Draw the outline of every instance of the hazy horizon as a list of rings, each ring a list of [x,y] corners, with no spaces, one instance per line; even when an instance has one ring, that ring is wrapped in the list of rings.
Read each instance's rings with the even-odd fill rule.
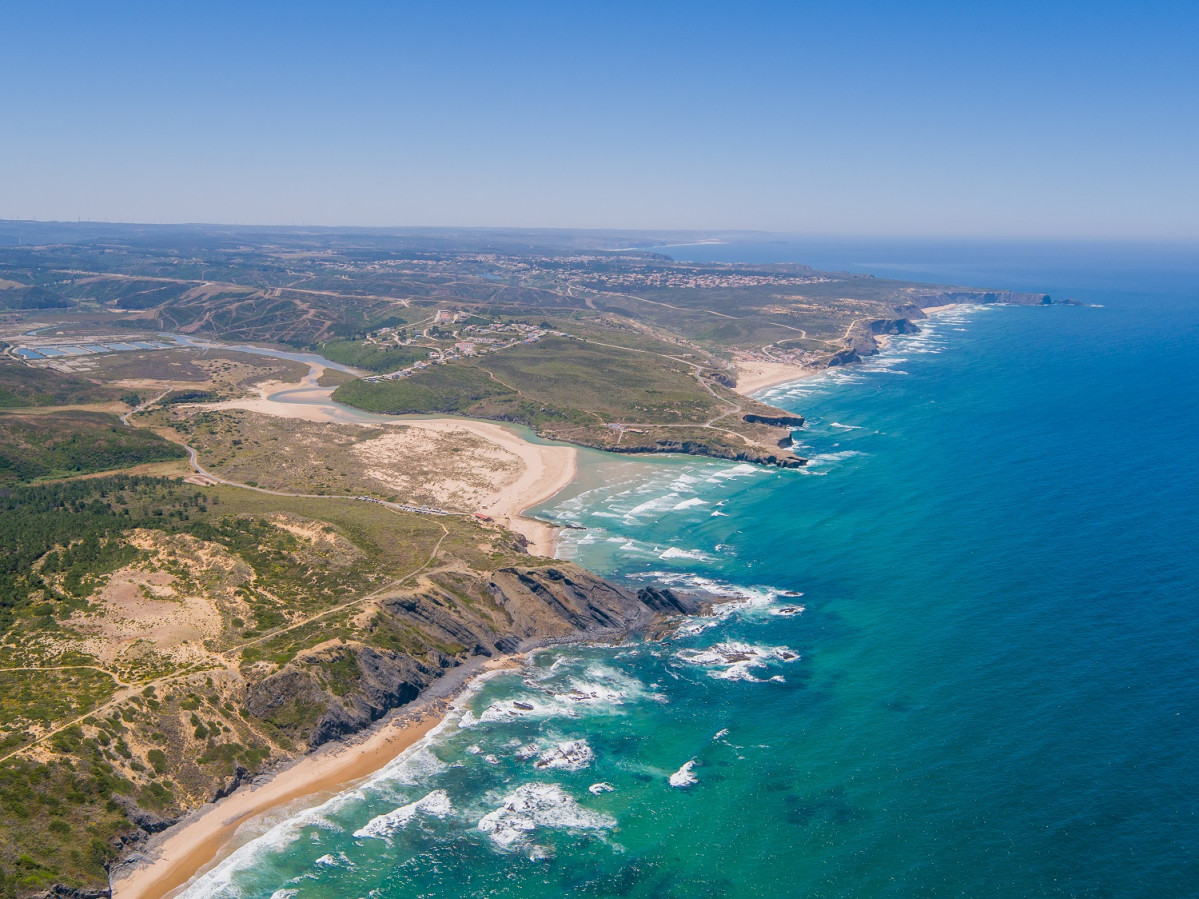
[[[661,248],[696,245],[685,241],[692,239],[699,243],[785,243],[798,242],[833,243],[837,242],[872,243],[1011,246],[1032,245],[1074,245],[1082,247],[1139,246],[1188,251],[1199,249],[1199,237],[1037,235],[1033,234],[994,235],[808,231],[779,231],[745,228],[666,228],[610,226],[596,227],[454,224],[330,224],[315,222],[156,221],[31,219],[0,218],[0,242],[6,237],[4,230],[27,225],[34,227],[95,227],[165,229],[227,230],[236,233],[241,230],[290,230],[310,232],[355,232],[418,236],[423,233],[444,232],[448,234],[531,233],[590,235],[616,237],[652,237],[659,240],[678,239],[685,242],[660,244]]]
[[[0,219],[16,220],[333,227],[555,228],[572,230],[737,231],[859,237],[1191,241],[1199,239],[1198,122],[1189,112],[1199,81],[1191,47],[1199,28],[1199,10],[1184,4],[1015,3],[984,10],[936,4],[861,3],[824,9],[758,2],[702,11],[681,3],[568,10],[548,3],[359,4],[347,11],[299,1],[284,11],[258,4],[209,3],[199,15],[142,2],[105,7],[69,2],[10,10],[10,43],[0,67],[10,88],[1,104],[9,133],[0,183]]]

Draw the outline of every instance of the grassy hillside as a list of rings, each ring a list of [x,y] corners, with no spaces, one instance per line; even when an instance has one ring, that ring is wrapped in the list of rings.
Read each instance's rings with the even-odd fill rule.
[[[0,356],[0,409],[112,402],[119,399],[122,391],[115,388],[102,386],[86,379],[61,373],[48,369],[30,367],[11,358]]]
[[[334,394],[334,399],[369,411],[394,414],[419,413],[450,413],[527,424],[544,436],[609,449],[664,450],[699,453],[728,458],[790,458],[779,448],[788,431],[745,422],[745,414],[779,415],[784,413],[736,394],[713,377],[716,371],[689,359],[658,352],[554,336],[485,356],[431,367],[403,379],[344,383]]]
[[[345,365],[371,372],[384,373],[396,371],[428,357],[428,350],[417,347],[387,347],[371,346],[349,340],[335,340],[323,344],[320,349],[321,354],[327,358]]]
[[[399,677],[423,684],[467,651],[431,625],[401,618],[376,603],[411,590],[449,590],[441,604],[468,603],[497,627],[503,618],[485,587],[487,570],[529,558],[469,520],[398,514],[360,502],[272,497],[232,489],[202,490],[171,480],[115,476],[6,490],[0,499],[0,895],[26,895],[53,884],[93,887],[107,882],[103,867],[120,853],[122,840],[161,817],[170,818],[208,799],[242,769],[252,771],[330,737],[331,721],[359,727],[381,713],[378,702],[398,704],[409,692],[378,698],[367,680],[391,666]]]
[[[34,414],[0,413],[0,486],[45,479],[121,469],[147,463],[186,458],[186,450],[149,431],[134,429],[123,425],[115,414],[79,411],[47,411]]]

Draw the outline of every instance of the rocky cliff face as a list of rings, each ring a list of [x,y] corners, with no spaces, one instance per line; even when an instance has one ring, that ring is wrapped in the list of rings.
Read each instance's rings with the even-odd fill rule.
[[[504,655],[551,642],[617,637],[648,627],[661,616],[697,612],[699,602],[664,589],[625,590],[567,562],[550,567],[528,568],[507,567],[470,582],[460,579],[433,584],[426,590],[381,601],[381,630],[408,635],[409,644],[375,645],[359,641],[331,643],[297,656],[292,662],[249,688],[246,703],[249,713],[289,733],[292,738],[313,747],[360,729],[411,700],[471,657]]]
[[[653,443],[637,444],[624,444],[620,446],[604,446],[605,451],[619,453],[678,453],[711,457],[733,461],[769,465],[785,468],[797,468],[806,464],[806,460],[781,447],[778,453],[747,448],[734,451],[696,441],[662,439]]]
[[[906,318],[898,318],[896,319],[882,319],[869,322],[870,333],[874,335],[897,334],[915,334],[921,332],[921,328],[912,321]]]
[[[784,414],[771,416],[753,413],[743,414],[743,420],[749,423],[759,423],[774,427],[800,428],[804,425],[805,419],[799,415]]]
[[[142,808],[131,798],[115,792],[113,800],[125,810],[131,828],[112,843],[128,856],[150,835],[166,828],[191,806],[226,795],[269,767],[282,766],[309,750],[363,728],[421,697],[447,698],[487,659],[550,644],[589,639],[619,639],[634,631],[652,633],[666,626],[670,617],[701,611],[701,601],[661,588],[625,589],[568,562],[509,565],[490,571],[478,571],[449,556],[424,575],[416,590],[379,597],[355,612],[354,629],[302,651],[279,667],[261,661],[226,672],[196,674],[186,685],[193,721],[187,725],[214,734],[240,725],[271,738],[270,749],[249,758],[239,743],[227,769],[201,770],[194,757],[216,751],[198,735],[193,742],[175,735],[169,740],[190,747],[191,759],[170,757],[172,785],[188,797],[163,808]],[[107,897],[105,889],[74,891],[57,886],[45,897]]]
[[[911,301],[921,308],[963,303],[980,304],[1039,305],[1051,305],[1056,302],[1047,294],[1006,291],[950,290],[943,290],[914,295]]]
[[[846,347],[833,355],[827,362],[828,368],[860,362],[865,357],[877,354],[880,348],[875,336],[891,334],[914,334],[922,331],[914,320],[928,318],[923,309],[954,304],[1075,305],[1075,300],[1055,301],[1047,294],[1000,291],[955,290],[949,289],[910,292],[910,301],[894,307],[898,317],[856,322],[849,328],[844,339]]]

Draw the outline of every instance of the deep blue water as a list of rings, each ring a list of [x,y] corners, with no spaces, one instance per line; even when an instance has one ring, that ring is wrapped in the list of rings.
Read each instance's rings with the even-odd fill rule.
[[[678,258],[797,262],[958,284],[1047,291],[1101,307],[973,307],[956,310],[864,365],[772,391],[767,399],[810,419],[798,438],[813,464],[797,473],[687,459],[628,460],[588,454],[576,485],[546,505],[542,514],[588,527],[570,533],[563,552],[597,571],[633,580],[740,586],[748,602],[718,618],[694,622],[666,642],[544,651],[526,672],[494,678],[468,699],[436,738],[357,791],[279,825],[193,887],[191,895],[288,896],[1189,896],[1199,883],[1199,471],[1193,454],[1199,444],[1199,253],[1176,247],[845,244],[824,243],[672,248]],[[573,764],[535,764],[571,740],[587,744]],[[689,760],[695,783],[672,787]]]

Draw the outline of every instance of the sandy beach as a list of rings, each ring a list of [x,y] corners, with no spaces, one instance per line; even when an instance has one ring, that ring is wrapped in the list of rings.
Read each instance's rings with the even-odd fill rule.
[[[737,362],[737,385],[735,390],[743,395],[748,396],[765,389],[792,381],[809,378],[819,374],[820,370],[794,364],[762,361]]]
[[[546,556],[554,555],[556,528],[546,523],[522,516],[526,510],[550,498],[569,484],[577,472],[578,450],[572,446],[532,444],[501,424],[462,418],[413,418],[389,420],[383,416],[360,413],[334,403],[331,398],[333,388],[320,386],[316,383],[323,371],[316,365],[300,383],[291,385],[269,382],[257,386],[258,396],[201,406],[207,410],[240,409],[272,416],[324,423],[385,425],[431,434],[465,430],[480,440],[517,458],[523,469],[515,478],[494,477],[479,502],[477,510],[525,537],[530,553]]]
[[[552,497],[569,484],[577,474],[578,450],[573,447],[532,444],[500,425],[483,422],[453,419],[422,422],[425,426],[462,427],[518,456],[524,466],[524,471],[516,481],[500,488],[489,501],[485,501],[481,511],[528,539],[530,553],[553,557],[555,550],[555,537],[558,529],[547,523],[522,516],[526,510]]]
[[[402,710],[366,734],[327,744],[259,783],[244,786],[221,800],[204,806],[164,832],[152,837],[133,862],[116,870],[111,882],[113,899],[160,899],[173,894],[198,874],[236,848],[238,830],[254,819],[301,799],[306,807],[313,807],[369,777],[426,737],[444,721],[452,706],[446,698],[418,701],[419,708],[409,711]],[[493,658],[476,667],[462,668],[458,677],[441,679],[436,686],[440,694],[455,695],[468,685],[492,673],[521,667],[522,654]]]
[[[362,741],[332,744],[304,757],[260,785],[249,785],[199,811],[151,840],[144,852],[146,862],[118,869],[112,881],[112,895],[121,899],[159,899],[182,886],[229,847],[239,827],[260,815],[301,798],[311,798],[314,805],[376,771],[424,738],[443,718],[445,706],[427,708],[421,717],[401,718],[378,729]]]

